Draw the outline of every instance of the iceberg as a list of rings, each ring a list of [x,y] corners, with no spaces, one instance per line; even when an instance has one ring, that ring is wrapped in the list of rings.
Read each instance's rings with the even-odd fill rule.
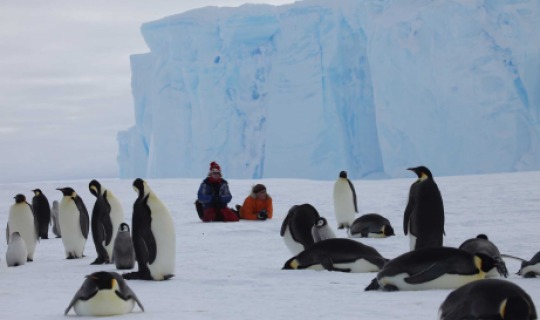
[[[236,8],[205,7],[145,23],[140,28],[150,52],[131,55],[132,87],[136,124],[118,135],[120,177],[193,178],[204,176],[211,161],[218,161],[228,178],[246,179],[277,178],[334,179],[345,169],[351,179],[365,179],[409,177],[408,166],[427,165],[436,176],[540,170],[540,40],[540,6],[536,0],[432,0],[306,0],[281,6],[247,4]]]

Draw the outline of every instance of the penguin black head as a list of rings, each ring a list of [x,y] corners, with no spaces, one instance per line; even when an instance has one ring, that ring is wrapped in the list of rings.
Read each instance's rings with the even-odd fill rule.
[[[59,188],[55,189],[61,191],[64,196],[69,196],[74,197],[76,194],[74,189],[69,187],[65,187],[63,188]]]
[[[383,231],[384,235],[387,236],[393,236],[395,235],[393,227],[389,225],[385,225]]]
[[[31,190],[33,191],[35,196],[38,196],[43,193],[42,192],[39,188],[37,189]]]
[[[14,198],[16,203],[22,203],[26,201],[26,199],[25,195],[21,194],[17,194]]]
[[[139,198],[140,197],[144,196],[145,188],[145,182],[143,179],[139,178],[135,179],[132,185],[134,189],[138,194]]]
[[[320,228],[321,227],[322,227],[326,225],[327,225],[327,220],[323,217],[319,217],[314,223],[315,226]]]
[[[481,239],[488,240],[488,239],[487,235],[483,234],[478,234],[476,238]]]
[[[130,230],[130,228],[128,224],[126,223],[121,223],[119,227],[119,231],[125,232],[129,232]]]
[[[114,277],[111,273],[103,271],[99,271],[101,272],[96,272],[86,276],[86,278],[91,280],[96,286],[99,290],[108,289],[112,289],[116,281]]]
[[[98,197],[101,193],[101,185],[98,181],[94,179],[95,180],[91,180],[89,184],[89,190],[94,196]]]
[[[339,175],[340,178],[347,178],[347,172],[345,171],[341,171]]]
[[[298,269],[299,264],[296,258],[297,257],[293,257],[291,258],[285,262],[284,266],[283,266],[282,270],[293,270]]]
[[[423,166],[421,166],[417,167],[408,168],[406,169],[415,172],[418,177],[418,178],[422,178],[423,175],[427,176],[429,179],[433,179],[432,173],[431,172],[427,167]]]
[[[476,253],[475,256],[481,259],[480,264],[481,265],[477,265],[478,268],[484,272],[488,272],[493,268],[498,266],[499,262],[493,258],[485,254],[481,253]]]

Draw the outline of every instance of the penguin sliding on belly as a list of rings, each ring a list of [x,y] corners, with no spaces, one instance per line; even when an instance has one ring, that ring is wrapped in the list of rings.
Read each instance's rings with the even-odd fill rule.
[[[92,214],[91,222],[92,234],[96,250],[98,256],[92,264],[98,264],[111,263],[114,241],[120,224],[124,218],[123,210],[121,204],[111,191],[106,189],[97,180],[92,180],[89,184],[89,190],[96,198]]]
[[[89,234],[89,217],[88,212],[81,197],[70,187],[56,189],[62,192],[63,196],[59,206],[59,220],[62,233],[62,241],[67,259],[75,259],[83,257],[84,248]]]
[[[469,239],[463,242],[458,248],[469,252],[474,254],[478,253],[482,253],[494,259],[497,263],[497,267],[489,271],[486,275],[487,278],[500,276],[507,277],[508,273],[505,262],[504,262],[498,249],[488,238],[485,234],[480,234],[475,238]]]
[[[395,235],[394,230],[390,224],[389,220],[378,214],[374,213],[365,214],[356,219],[351,226],[348,231],[350,237],[357,238],[383,238]]]
[[[132,234],[138,268],[139,271],[123,274],[124,279],[161,280],[167,280],[174,276],[176,245],[176,239],[174,226],[174,222],[168,209],[148,186],[147,182],[139,178],[133,182],[134,191],[138,192],[138,196],[134,204],[132,220]]]
[[[379,252],[372,247],[360,243],[354,240],[343,238],[334,238],[317,242],[308,248],[286,262],[283,268],[284,270],[297,269],[305,269],[322,270],[346,272],[375,272],[381,269],[387,260],[381,256]]]
[[[453,289],[475,280],[484,279],[486,273],[493,268],[496,263],[492,258],[480,253],[474,255],[461,249],[446,247],[438,247],[436,248],[426,248],[408,252],[397,257],[387,262],[377,276],[365,290],[367,291],[380,289],[386,291],[409,290],[444,289]]]
[[[314,224],[320,216],[317,210],[311,204],[304,204],[300,205],[295,205],[290,208],[283,222],[280,230],[280,234],[290,252],[295,255],[313,245],[314,241],[312,233],[312,228]]]
[[[348,229],[353,222],[355,214],[358,212],[357,203],[357,198],[354,186],[351,181],[347,177],[347,171],[341,171],[339,176],[334,185],[333,196],[333,200],[336,219],[338,229]]]
[[[529,260],[524,259],[510,255],[506,254],[501,254],[502,258],[503,257],[514,259],[521,261],[521,267],[517,274],[525,278],[534,278],[540,276],[540,250]]]

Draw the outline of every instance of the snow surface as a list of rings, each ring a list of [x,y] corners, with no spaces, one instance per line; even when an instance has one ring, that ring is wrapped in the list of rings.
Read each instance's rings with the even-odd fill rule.
[[[301,180],[297,179],[229,180],[234,204],[241,204],[253,184],[263,182],[274,199],[274,219],[263,222],[245,221],[234,223],[202,223],[195,212],[193,203],[201,179],[149,179],[149,185],[172,212],[177,235],[176,277],[164,282],[128,281],[146,309],[144,314],[136,307],[133,314],[123,315],[123,319],[422,319],[435,319],[440,305],[451,290],[436,290],[412,292],[363,292],[376,273],[352,274],[322,271],[281,271],[284,262],[291,256],[279,235],[280,226],[289,208],[294,204],[311,203],[328,219],[337,236],[346,237],[345,231],[335,229],[332,198],[333,181]],[[480,233],[486,233],[502,252],[530,259],[540,248],[538,235],[540,199],[540,172],[444,177],[435,177],[443,196],[446,215],[446,246],[459,246],[463,241]],[[36,249],[35,261],[20,267],[7,268],[5,264],[6,243],[0,244],[0,319],[64,319],[63,312],[86,275],[99,270],[114,271],[114,265],[90,266],[96,255],[91,239],[87,243],[84,259],[65,260],[61,239],[52,239],[40,241]],[[391,258],[408,251],[408,239],[402,233],[402,220],[409,187],[416,177],[411,176],[405,179],[383,180],[353,180],[357,192],[360,213],[378,212],[388,218],[396,230],[396,236],[384,239],[355,239],[378,249],[384,257]],[[16,193],[23,193],[31,199],[31,190],[40,187],[50,202],[61,199],[61,192],[55,188],[68,186],[73,187],[83,199],[91,212],[95,198],[88,191],[89,180],[6,184],[0,184],[0,226],[6,226],[8,210]],[[115,193],[122,203],[130,225],[132,205],[136,197],[129,180],[99,180],[103,185]],[[519,269],[519,262],[506,259],[511,274],[509,279],[526,290],[539,307],[540,279],[522,279],[514,273]]]
[[[118,134],[120,177],[195,178],[211,160],[218,159],[233,179],[294,178],[332,180],[336,171],[347,170],[351,178],[407,177],[404,167],[424,163],[440,176],[535,170],[540,170],[540,41],[534,41],[540,31],[540,6],[537,0],[503,1],[306,0],[282,6],[246,5],[236,8],[206,7],[142,24],[141,31],[150,52],[131,56],[135,125]]]

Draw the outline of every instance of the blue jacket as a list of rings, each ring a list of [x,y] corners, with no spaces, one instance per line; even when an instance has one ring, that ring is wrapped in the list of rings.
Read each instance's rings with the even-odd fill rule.
[[[209,178],[205,178],[202,182],[199,188],[198,193],[198,199],[203,205],[204,210],[209,207],[222,208],[226,207],[231,200],[232,196],[228,187],[228,184],[226,180],[222,178],[219,183],[212,183]]]

